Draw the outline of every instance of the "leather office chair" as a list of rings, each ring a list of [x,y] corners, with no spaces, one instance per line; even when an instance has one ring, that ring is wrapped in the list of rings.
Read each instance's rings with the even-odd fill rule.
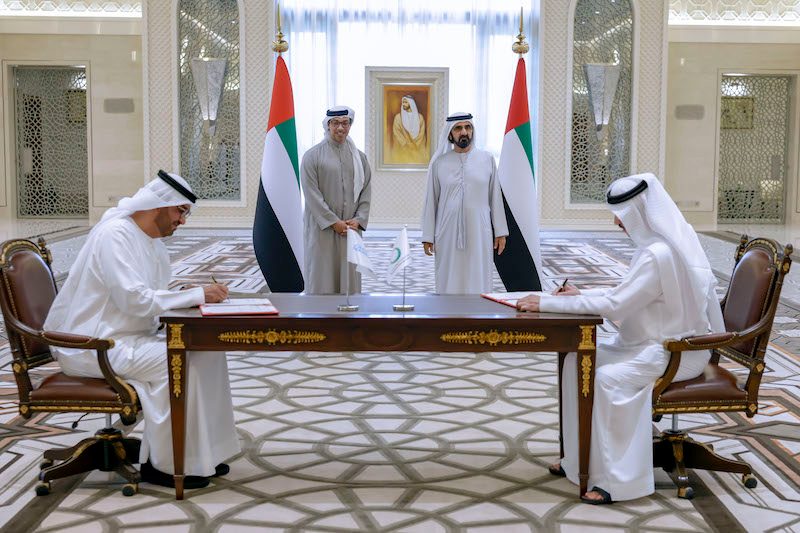
[[[130,496],[137,492],[141,474],[130,463],[138,461],[140,440],[123,437],[121,432],[110,425],[110,414],[119,414],[125,425],[134,423],[140,408],[135,390],[113,372],[107,358],[107,350],[113,347],[114,341],[61,332],[42,331],[42,326],[57,293],[57,289],[51,266],[51,256],[43,239],[39,239],[38,245],[29,240],[17,239],[4,242],[0,247],[0,302],[13,358],[13,370],[19,393],[19,412],[26,419],[39,412],[107,413],[107,427],[70,448],[45,450],[36,492],[39,496],[49,494],[51,480],[94,470],[115,471],[128,481],[122,488],[123,495]],[[95,350],[104,378],[72,377],[59,372],[48,375],[36,386],[30,374],[30,370],[54,361],[49,346]]]
[[[653,394],[653,414],[657,421],[665,414],[673,414],[672,428],[654,438],[654,465],[668,472],[677,470],[678,497],[690,499],[695,495],[687,476],[686,468],[740,473],[746,488],[753,488],[758,484],[748,463],[720,457],[713,451],[713,447],[693,440],[677,428],[677,416],[684,413],[744,412],[749,419],[758,412],[758,391],[765,365],[764,358],[784,278],[791,266],[792,245],[788,244],[783,248],[774,240],[759,238],[748,241],[748,237],[743,235],[735,254],[735,264],[726,296],[721,302],[726,332],[665,341],[663,346],[672,354],[666,372],[656,382]],[[712,357],[703,374],[691,380],[672,382],[682,357],[692,357],[692,351],[712,349]],[[746,380],[740,384],[736,375],[718,364],[721,356],[749,369]]]

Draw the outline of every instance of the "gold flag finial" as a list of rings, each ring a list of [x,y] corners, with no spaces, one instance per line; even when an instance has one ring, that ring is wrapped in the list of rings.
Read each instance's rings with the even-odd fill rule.
[[[276,4],[277,13],[276,16],[276,40],[272,44],[272,49],[279,54],[288,51],[288,43],[283,39],[284,35],[281,30],[281,26],[280,5]]]
[[[527,42],[525,42],[525,36],[523,32],[523,9],[521,6],[520,10],[519,29],[519,33],[516,37],[517,41],[512,44],[512,51],[520,55],[521,56],[529,51],[529,46]]]

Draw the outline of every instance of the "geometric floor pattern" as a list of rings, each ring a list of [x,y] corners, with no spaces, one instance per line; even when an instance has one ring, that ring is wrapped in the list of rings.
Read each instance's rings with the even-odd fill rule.
[[[25,422],[18,416],[7,342],[0,349],[0,526],[16,531],[448,531],[514,532],[519,531],[800,531],[800,349],[794,349],[800,330],[800,309],[782,303],[768,355],[759,414],[751,420],[737,414],[685,416],[680,421],[699,440],[713,443],[716,450],[751,462],[760,485],[754,490],[744,489],[735,475],[694,473],[697,497],[691,501],[676,499],[674,484],[662,471],[656,471],[657,492],[649,497],[597,508],[578,503],[574,484],[548,474],[545,467],[557,458],[558,412],[554,353],[407,353],[229,352],[228,361],[238,434],[244,451],[230,461],[231,473],[203,489],[187,492],[187,500],[175,502],[173,491],[142,483],[139,494],[129,499],[120,495],[120,481],[98,472],[81,479],[54,482],[52,495],[35,498],[33,490],[41,449],[73,443],[103,425],[103,417],[88,417],[72,430],[73,415],[39,416]],[[176,284],[208,281],[212,275],[239,293],[266,291],[247,231],[194,231],[168,239]],[[613,285],[624,272],[632,251],[631,243],[617,234],[550,233],[542,238],[543,284],[550,288],[566,279],[583,288]],[[413,263],[407,274],[408,292],[433,291],[433,260],[423,255],[419,241],[412,236]],[[393,235],[374,233],[365,240],[378,273],[385,270]],[[398,292],[381,280],[363,280],[363,292]],[[601,340],[614,326],[604,325],[599,332]]]

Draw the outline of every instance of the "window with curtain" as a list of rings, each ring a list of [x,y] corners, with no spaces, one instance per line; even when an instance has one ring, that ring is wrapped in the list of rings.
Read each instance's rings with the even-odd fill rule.
[[[355,110],[356,116],[351,136],[361,149],[365,147],[365,67],[449,67],[449,100],[447,112],[468,111],[475,115],[476,144],[499,155],[502,142],[517,57],[510,49],[519,28],[519,4],[486,0],[467,2],[451,0],[397,0],[390,2],[370,0],[294,0],[281,5],[284,30],[290,49],[285,56],[292,77],[299,148],[301,154],[324,137],[322,124],[325,110],[332,105],[347,105]],[[529,3],[525,8],[525,33],[530,37],[531,29]]]

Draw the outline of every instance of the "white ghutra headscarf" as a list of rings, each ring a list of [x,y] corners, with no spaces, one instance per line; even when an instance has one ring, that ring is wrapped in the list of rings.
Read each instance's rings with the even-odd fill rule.
[[[356,147],[354,142],[348,134],[346,141],[352,155],[354,171],[354,179],[353,202],[357,203],[360,194],[364,187],[365,179],[365,175],[359,151]],[[344,116],[348,117],[352,125],[354,118],[354,110],[346,106],[335,106],[326,111],[326,115],[323,121],[323,127],[327,135],[330,135],[328,127],[328,123],[335,117]]]
[[[715,289],[717,281],[695,231],[687,221],[660,182],[653,174],[646,173],[617,179],[608,187],[607,196],[609,208],[620,220],[641,253],[645,248],[659,242],[667,245],[671,251],[672,261],[665,261],[657,257],[666,303],[672,309],[669,328],[673,330],[664,332],[669,336],[680,336],[726,331]]]

